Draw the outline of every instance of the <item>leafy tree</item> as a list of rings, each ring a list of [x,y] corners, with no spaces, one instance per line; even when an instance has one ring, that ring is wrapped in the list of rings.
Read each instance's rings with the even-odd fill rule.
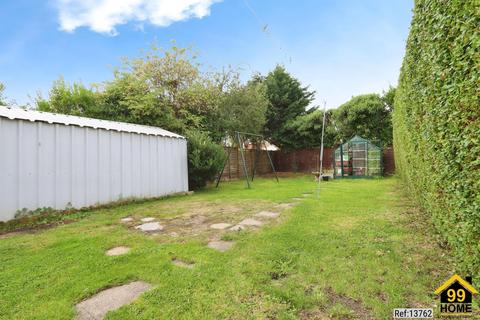
[[[266,97],[265,92],[265,85],[255,82],[250,82],[245,85],[238,85],[231,89],[226,93],[222,97],[219,108],[220,117],[222,124],[222,131],[232,137],[235,131],[239,131],[253,133],[260,133],[265,123],[265,115],[269,102]]]
[[[323,110],[317,109],[311,111],[304,115],[299,116],[290,122],[286,127],[292,140],[287,144],[292,148],[315,148],[319,147],[321,143],[321,139],[323,119]],[[333,114],[330,110],[326,112],[324,142],[325,147],[332,147],[335,145],[337,138],[337,134],[333,124]]]
[[[148,82],[143,78],[131,73],[125,72],[115,72],[113,81],[103,83],[103,87],[99,95],[99,106],[101,110],[100,118],[118,121],[130,122],[145,125],[157,126],[170,130],[178,132],[183,132],[183,125],[174,115],[173,109],[167,99],[158,95],[155,90],[151,90]]]
[[[55,80],[47,100],[38,95],[36,103],[39,110],[141,124],[161,127],[191,137],[189,152],[189,171],[196,176],[191,177],[193,187],[202,186],[219,171],[218,163],[223,163],[223,151],[218,153],[211,141],[219,141],[234,130],[242,130],[258,132],[263,126],[265,121],[265,112],[268,103],[263,84],[255,82],[240,84],[238,72],[229,69],[218,72],[202,73],[191,51],[174,46],[166,51],[155,46],[140,58],[132,59],[125,59],[121,67],[115,70],[113,79],[88,88],[80,84],[67,85],[63,79]]]
[[[359,135],[381,146],[392,144],[391,109],[378,94],[366,94],[353,97],[352,99],[345,103],[335,110],[335,124],[339,131],[339,137],[345,141],[355,135]]]
[[[79,115],[90,117],[99,117],[100,110],[98,104],[98,95],[92,90],[87,88],[83,85],[78,83],[71,85],[66,84],[62,77],[54,82],[50,90],[48,99],[44,99],[39,94],[36,99],[37,110],[64,114]]]
[[[388,90],[383,92],[381,97],[387,109],[391,112],[393,112],[394,108],[394,101],[395,97],[396,89],[395,87],[390,86]]]
[[[188,149],[188,161],[189,183],[190,188],[197,189],[205,186],[208,181],[212,181],[222,168],[226,156],[222,147],[218,144],[213,142],[207,134],[200,131],[187,131]]]
[[[6,106],[7,104],[7,103],[3,94],[4,94],[5,87],[3,83],[0,82],[0,106]]]
[[[308,90],[308,87],[302,87],[300,82],[289,74],[283,66],[277,66],[274,70],[269,73],[264,80],[266,88],[266,94],[270,103],[266,113],[266,122],[264,130],[266,137],[271,139],[273,143],[281,147],[292,147],[292,130],[288,130],[289,122],[293,120],[298,116],[305,114],[307,106],[314,100],[314,92]]]

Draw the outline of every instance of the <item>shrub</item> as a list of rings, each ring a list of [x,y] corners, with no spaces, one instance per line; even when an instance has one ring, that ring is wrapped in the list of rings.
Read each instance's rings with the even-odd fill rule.
[[[480,270],[480,92],[480,36],[478,29],[480,22],[480,13],[475,1],[446,1],[416,0],[414,13],[397,91],[395,98],[395,107],[393,117],[395,154],[397,170],[406,183],[413,196],[426,211],[431,214],[434,224],[451,247],[458,263],[459,270],[467,274],[478,274]]]
[[[215,143],[204,133],[196,131],[193,131],[186,134],[188,141],[188,164],[189,186],[193,189],[197,189],[206,186],[207,182],[211,181],[215,178],[222,168],[226,157],[224,150],[221,146]]]

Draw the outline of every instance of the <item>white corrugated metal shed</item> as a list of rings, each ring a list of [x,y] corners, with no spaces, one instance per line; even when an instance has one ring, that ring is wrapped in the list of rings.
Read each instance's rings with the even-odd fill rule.
[[[160,128],[71,116],[13,108],[0,107],[0,221],[10,220],[20,212],[46,208],[62,209],[89,207],[121,200],[136,198],[150,198],[188,191],[188,175],[187,140],[181,136]]]
[[[115,131],[160,136],[170,137],[184,139],[184,137],[179,135],[157,127],[146,126],[128,123],[117,122],[90,118],[51,113],[25,109],[20,108],[0,107],[0,117],[4,117],[13,120],[15,119],[32,121],[33,122],[38,121],[53,124],[73,125],[81,127],[88,127],[96,129],[114,130]]]

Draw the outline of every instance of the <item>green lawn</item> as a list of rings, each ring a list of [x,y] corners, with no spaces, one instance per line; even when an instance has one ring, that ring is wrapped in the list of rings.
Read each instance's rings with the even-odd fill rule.
[[[154,285],[154,289],[144,294],[134,303],[108,314],[107,319],[327,319],[365,318],[380,319],[391,318],[392,309],[403,307],[432,307],[436,302],[433,292],[452,272],[441,250],[434,243],[422,215],[403,198],[396,179],[347,180],[324,183],[318,200],[311,177],[281,178],[279,185],[272,179],[257,179],[249,191],[242,181],[221,184],[220,189],[208,189],[190,196],[176,197],[95,211],[76,222],[43,231],[0,238],[0,319],[74,319],[75,304],[103,289],[135,280],[142,280]],[[255,231],[227,232],[210,230],[207,224],[218,222],[237,222],[262,210],[276,210],[278,203],[292,203],[294,197],[302,197],[303,191],[314,193],[282,213],[281,218]],[[166,226],[166,230],[158,236],[146,235],[118,222],[124,216],[140,217],[154,216]],[[206,247],[208,239],[217,236],[237,242],[231,250],[221,253]],[[125,256],[107,257],[104,251],[118,245],[127,245],[133,249]],[[171,265],[174,257],[195,263],[193,270]]]

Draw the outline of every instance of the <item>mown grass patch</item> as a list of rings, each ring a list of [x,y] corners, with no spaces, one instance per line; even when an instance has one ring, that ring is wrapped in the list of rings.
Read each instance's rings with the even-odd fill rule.
[[[0,319],[72,319],[75,315],[75,304],[103,289],[135,280],[146,281],[155,287],[134,303],[108,314],[107,319],[251,319],[258,318],[285,319],[306,319],[313,316],[342,319],[349,318],[390,318],[393,307],[432,307],[436,301],[433,290],[451,274],[445,253],[431,241],[430,231],[425,223],[418,223],[420,215],[400,193],[396,179],[347,180],[324,183],[318,200],[315,193],[316,185],[310,177],[283,178],[278,185],[273,179],[256,179],[253,189],[246,189],[243,181],[225,183],[218,189],[211,188],[187,197],[178,197],[94,211],[79,221],[33,234],[20,234],[0,240]],[[280,219],[266,224],[262,228],[231,233],[222,231],[221,238],[235,241],[235,246],[229,251],[221,253],[206,247],[207,237],[187,233],[168,240],[163,236],[151,236],[131,229],[118,221],[124,216],[152,216],[167,221],[172,218],[172,207],[178,215],[184,215],[197,206],[210,208],[218,223],[228,218],[235,222],[267,208],[274,208],[280,203],[289,203],[306,192],[314,192],[292,207],[283,211]],[[104,251],[119,245],[131,247],[131,251],[123,256],[107,257]],[[171,263],[176,258],[195,264],[194,268],[180,268]],[[241,208],[233,213],[226,211],[219,214],[218,209],[229,206]]]

